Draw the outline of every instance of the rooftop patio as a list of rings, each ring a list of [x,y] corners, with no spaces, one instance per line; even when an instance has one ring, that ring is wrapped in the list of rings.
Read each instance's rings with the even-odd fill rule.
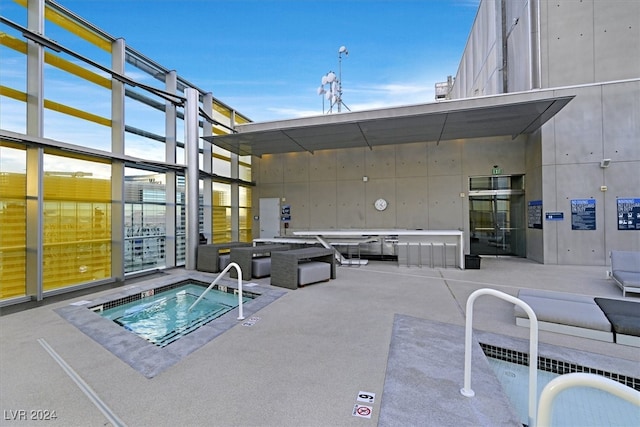
[[[78,301],[91,300],[120,290],[110,289],[87,295],[78,295],[25,310],[4,309],[0,322],[0,370],[1,378],[0,403],[5,415],[2,425],[18,424],[9,417],[21,410],[57,411],[53,425],[110,425],[97,404],[127,425],[262,425],[271,426],[384,425],[517,425],[494,378],[487,374],[486,366],[474,360],[472,382],[477,397],[467,398],[458,393],[463,384],[465,303],[469,295],[478,288],[493,288],[515,296],[521,288],[553,290],[620,299],[620,289],[607,277],[603,267],[542,265],[524,259],[483,257],[480,270],[438,269],[403,267],[388,261],[373,261],[362,267],[338,267],[337,279],[293,290],[277,288],[285,293],[255,313],[253,325],[244,327],[240,321],[223,333],[149,379],[53,311]],[[633,347],[540,331],[540,354],[572,361],[588,366],[640,378],[640,351]],[[530,330],[516,326],[511,303],[483,296],[476,303],[474,313],[475,338],[489,344],[525,351]],[[360,390],[376,394],[370,420],[352,415]],[[48,346],[73,372],[65,371],[60,363],[45,350]],[[162,272],[162,276],[185,274],[183,269]],[[251,280],[269,288],[269,278]],[[71,377],[75,374],[86,387],[76,384]],[[93,392],[94,400],[83,392],[83,387]]]

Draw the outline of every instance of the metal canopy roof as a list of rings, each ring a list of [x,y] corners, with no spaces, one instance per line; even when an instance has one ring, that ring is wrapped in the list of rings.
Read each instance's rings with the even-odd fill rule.
[[[548,90],[472,98],[357,112],[344,113],[278,121],[244,124],[236,127],[237,133],[220,136],[203,137],[215,145],[240,155],[257,155],[306,151],[312,153],[317,150],[363,147],[418,142],[439,141],[509,135],[513,137],[534,132],[564,107],[574,96],[553,96],[554,91]]]

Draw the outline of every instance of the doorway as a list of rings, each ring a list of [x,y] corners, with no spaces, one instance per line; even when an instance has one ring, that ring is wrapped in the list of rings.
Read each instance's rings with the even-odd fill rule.
[[[525,205],[524,180],[524,175],[471,177],[469,183],[469,206],[470,254],[477,255],[514,256],[526,257]]]
[[[259,238],[271,238],[280,236],[280,198],[259,198],[259,223],[260,229]]]

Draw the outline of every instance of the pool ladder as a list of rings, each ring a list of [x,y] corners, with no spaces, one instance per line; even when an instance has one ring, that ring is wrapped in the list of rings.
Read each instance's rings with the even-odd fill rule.
[[[204,297],[218,282],[231,268],[235,268],[237,272],[237,277],[238,283],[237,287],[239,315],[237,319],[242,320],[244,319],[243,310],[243,301],[242,278],[242,271],[239,265],[234,262],[230,262],[225,268],[208,287],[192,305],[188,309],[190,312]]]
[[[471,360],[472,342],[473,304],[478,297],[484,295],[491,295],[510,302],[521,307],[528,314],[530,321],[529,381],[529,398],[528,427],[546,427],[550,425],[554,400],[561,391],[574,387],[590,387],[602,390],[624,399],[640,407],[640,392],[637,391],[618,382],[599,375],[584,373],[573,373],[561,375],[550,382],[545,386],[541,393],[536,415],[537,385],[538,337],[538,320],[530,306],[520,299],[497,290],[484,288],[474,291],[469,297],[466,305],[465,346],[464,387],[460,390],[461,394],[467,397],[473,397],[475,394],[471,388]]]

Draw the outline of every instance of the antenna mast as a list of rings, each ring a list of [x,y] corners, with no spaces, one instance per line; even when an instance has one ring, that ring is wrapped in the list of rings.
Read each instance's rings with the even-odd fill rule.
[[[337,112],[341,113],[341,106],[344,106],[347,110],[351,111],[347,105],[342,100],[342,55],[348,56],[348,51],[345,46],[341,46],[338,51],[338,77],[333,71],[329,71],[326,75],[322,76],[321,85],[317,91],[318,95],[325,95],[325,99],[329,100],[330,105],[327,114],[332,113],[334,106],[337,106]],[[325,113],[324,108],[324,98],[323,101],[323,114]]]

